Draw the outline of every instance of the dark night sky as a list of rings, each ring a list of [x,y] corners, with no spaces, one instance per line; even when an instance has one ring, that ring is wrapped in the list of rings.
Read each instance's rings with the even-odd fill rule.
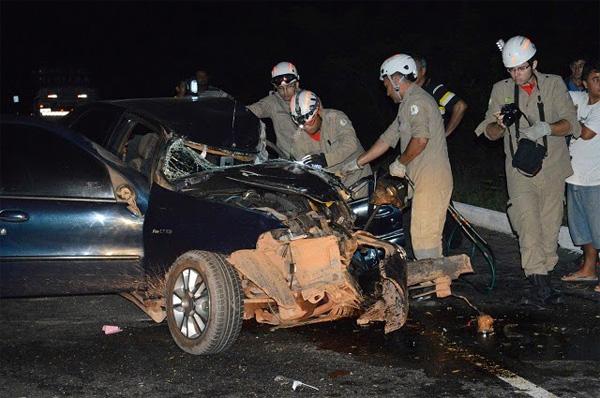
[[[102,98],[173,96],[176,81],[192,75],[194,70],[205,67],[211,75],[212,82],[245,102],[251,102],[265,95],[269,89],[270,68],[280,60],[290,60],[298,66],[303,87],[311,89],[321,96],[325,105],[345,111],[353,121],[365,145],[369,145],[393,117],[394,107],[385,96],[378,78],[379,64],[395,52],[420,53],[429,58],[431,75],[447,83],[469,103],[470,109],[461,129],[471,130],[484,111],[492,83],[506,76],[495,41],[518,34],[528,35],[537,45],[541,71],[564,74],[569,60],[576,54],[598,55],[599,39],[600,2],[489,2],[328,2],[281,3],[275,2],[100,2],[1,2],[1,77],[3,104],[13,92],[27,90],[32,71],[39,67],[82,67],[88,69]]]

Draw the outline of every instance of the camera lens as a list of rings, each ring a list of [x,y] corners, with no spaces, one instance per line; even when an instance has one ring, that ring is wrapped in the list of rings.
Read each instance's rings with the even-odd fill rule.
[[[507,128],[514,124],[519,117],[520,117],[521,113],[518,107],[513,103],[509,104],[505,104],[501,109],[501,114],[503,117],[503,123]]]

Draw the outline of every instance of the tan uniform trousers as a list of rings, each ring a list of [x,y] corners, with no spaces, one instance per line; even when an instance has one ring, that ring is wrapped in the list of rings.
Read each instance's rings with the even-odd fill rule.
[[[449,206],[452,193],[452,188],[440,190],[439,186],[423,181],[422,184],[417,184],[412,200],[410,233],[412,246],[415,258],[420,259],[442,257],[442,236],[447,210]]]
[[[507,212],[511,223],[518,236],[520,247],[522,266],[526,276],[533,274],[545,274],[553,270],[558,261],[557,248],[557,239],[563,215],[563,202],[565,186],[564,179],[546,178],[543,174],[532,178],[521,176],[512,166],[507,168],[507,182],[509,199]]]

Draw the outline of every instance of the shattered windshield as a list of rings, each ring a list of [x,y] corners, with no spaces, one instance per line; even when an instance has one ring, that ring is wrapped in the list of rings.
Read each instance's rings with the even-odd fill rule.
[[[237,152],[213,147],[204,144],[200,144],[189,141],[184,138],[175,138],[168,143],[162,168],[162,172],[169,181],[189,176],[196,173],[213,170],[224,169],[232,166],[263,163],[267,158],[266,153],[264,149],[254,153]]]

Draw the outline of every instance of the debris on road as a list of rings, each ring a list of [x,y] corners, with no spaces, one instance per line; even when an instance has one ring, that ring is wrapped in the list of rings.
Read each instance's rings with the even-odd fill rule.
[[[493,324],[494,320],[491,316],[486,314],[482,314],[482,315],[477,316],[477,329],[478,333],[484,334],[484,335],[493,333],[494,331]]]
[[[287,384],[291,382],[291,386],[293,391],[296,391],[298,387],[307,387],[318,391],[320,390],[316,387],[311,385],[309,385],[300,381],[289,378],[284,376],[279,375],[274,378],[274,380],[282,385],[283,385]]]
[[[111,325],[103,325],[102,330],[105,334],[105,335],[109,335],[119,333],[123,331],[119,326]]]
[[[494,324],[494,319],[490,315],[486,314],[481,311],[475,306],[469,302],[469,301],[466,297],[457,295],[453,295],[453,297],[459,298],[463,300],[474,310],[479,314],[477,317],[477,332],[484,335],[490,334],[494,333],[493,322]]]

